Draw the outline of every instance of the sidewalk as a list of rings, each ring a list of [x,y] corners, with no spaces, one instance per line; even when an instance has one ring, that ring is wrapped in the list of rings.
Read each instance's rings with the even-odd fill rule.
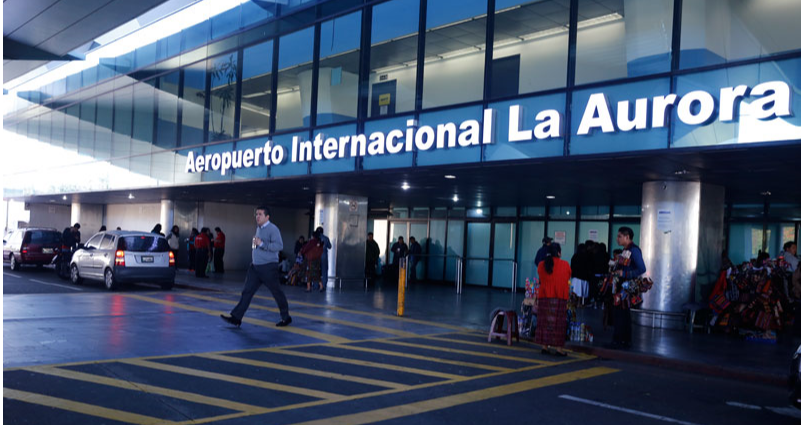
[[[713,376],[722,376],[746,381],[786,386],[791,358],[801,339],[781,340],[776,344],[754,343],[732,336],[697,331],[693,334],[684,331],[646,328],[634,325],[634,343],[630,350],[615,350],[603,347],[611,341],[612,329],[604,330],[601,324],[602,310],[585,307],[578,311],[578,320],[591,326],[594,333],[594,343],[567,342],[567,348],[609,359],[645,364]],[[522,290],[516,293],[494,289],[467,286],[461,295],[457,295],[454,286],[418,283],[410,285],[406,292],[405,317],[464,327],[484,332],[488,331],[491,312],[496,308],[519,310],[524,295]],[[334,288],[333,281],[325,293],[314,292],[304,293],[305,287],[283,287],[292,305],[292,300],[318,303],[365,311],[378,311],[394,315],[397,307],[397,285],[378,283],[365,292],[361,283],[353,282],[344,284],[342,288]],[[179,271],[175,286],[183,289],[240,293],[245,277],[245,271],[230,271],[223,275],[212,275],[206,279],[197,278],[185,271]]]

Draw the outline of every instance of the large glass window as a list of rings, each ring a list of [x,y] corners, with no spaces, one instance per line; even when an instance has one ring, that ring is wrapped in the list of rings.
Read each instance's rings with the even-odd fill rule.
[[[512,288],[513,282],[515,254],[516,232],[516,223],[494,223],[494,240],[492,258],[493,258],[492,285],[494,287]]]
[[[78,151],[79,130],[80,116],[80,105],[76,104],[65,109],[66,112],[65,117],[65,133],[64,148],[76,152]]]
[[[109,159],[111,155],[113,118],[113,95],[110,93],[97,97],[97,107],[95,140],[94,155],[96,159],[103,160]]]
[[[460,257],[464,255],[464,220],[448,220],[447,233],[446,261],[445,280],[448,281],[455,279],[457,268],[457,261],[456,257]]]
[[[731,261],[735,264],[740,264],[756,258],[760,250],[762,250],[764,233],[763,224],[737,223],[730,224],[728,255]]]
[[[483,97],[484,77],[484,47],[486,39],[486,21],[487,3],[483,0],[430,0],[427,7],[423,91],[423,107],[428,108],[478,100]]]
[[[179,77],[179,72],[175,72],[161,77],[158,80],[157,100],[158,108],[158,114],[156,124],[157,128],[156,133],[156,145],[161,148],[167,149],[177,147],[177,124]]]
[[[525,281],[527,278],[533,280],[538,279],[537,268],[534,262],[537,250],[542,246],[541,241],[545,234],[545,223],[542,221],[522,221],[519,236],[519,244],[517,262],[518,260],[518,278],[517,285],[522,288],[525,287]]]
[[[134,111],[133,120],[133,140],[131,144],[131,155],[134,155],[152,152],[152,146],[154,131],[154,113],[155,89],[152,84],[156,81],[154,79],[147,82],[134,85],[133,90]],[[149,170],[144,174],[149,174]]]
[[[112,142],[112,157],[122,158],[113,164],[127,169],[128,159],[123,157],[130,155],[131,134],[132,130],[133,104],[132,98],[133,92],[132,87],[128,86],[114,92],[114,124]]]
[[[273,41],[268,42],[253,46],[244,50],[243,64],[241,112],[240,125],[240,137],[249,137],[269,133],[271,103],[273,98],[272,85]]]
[[[361,11],[321,23],[320,42],[320,55],[317,98],[317,125],[322,125],[355,119],[357,115],[359,71],[359,59],[361,31]]]
[[[417,53],[419,18],[419,0],[395,0],[377,5],[373,8],[370,60],[370,76],[369,117],[378,116],[413,110],[415,106],[416,88]]]
[[[496,9],[494,29],[492,75],[490,91],[492,97],[503,97],[566,86],[568,42],[569,2],[550,0],[542,1],[520,0],[498,0],[495,5]]]
[[[310,125],[310,104],[312,76],[313,46],[314,27],[305,29],[279,38],[279,51],[277,93],[276,130],[288,129],[306,126]]]
[[[446,224],[446,220],[431,220],[429,229],[430,233],[429,254],[427,275],[428,279],[435,280],[444,280],[445,248]]]
[[[182,122],[181,145],[186,146],[200,144],[204,142],[203,132],[204,130],[205,108],[205,91],[206,67],[205,62],[186,67],[184,71],[184,82],[182,102]]]
[[[798,24],[801,13],[801,2],[794,0],[777,0],[756,2],[751,0],[696,0],[683,2],[680,66],[685,69],[695,67],[725,63],[732,61],[763,56],[801,48],[801,28]]]
[[[234,137],[234,128],[236,93],[237,79],[238,53],[229,53],[208,60],[208,71],[211,77],[209,123],[209,141],[230,139]]]
[[[577,45],[576,84],[637,76],[669,71],[672,40],[673,0],[650,0],[636,1],[610,0],[581,0],[579,6]]]

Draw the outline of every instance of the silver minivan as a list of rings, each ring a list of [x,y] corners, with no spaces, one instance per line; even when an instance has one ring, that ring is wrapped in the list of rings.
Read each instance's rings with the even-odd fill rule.
[[[70,276],[72,283],[79,284],[85,279],[104,281],[106,289],[113,290],[123,283],[143,282],[160,284],[162,289],[169,290],[175,285],[175,259],[165,238],[159,234],[133,231],[108,231],[95,234],[80,248],[74,253],[70,265]]]

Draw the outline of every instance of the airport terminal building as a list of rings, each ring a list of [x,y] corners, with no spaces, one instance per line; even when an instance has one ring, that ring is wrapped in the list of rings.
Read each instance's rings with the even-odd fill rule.
[[[31,224],[62,228],[79,221],[86,235],[102,225],[134,230],[177,224],[185,237],[192,227],[220,227],[228,234],[227,263],[231,269],[248,265],[254,205],[270,205],[289,255],[298,236],[321,224],[332,241],[330,277],[362,283],[366,232],[374,231],[385,263],[392,260],[387,248],[400,236],[418,238],[427,257],[418,265],[418,276],[432,282],[454,282],[458,272],[466,284],[503,288],[520,287],[535,273],[534,256],[545,235],[557,240],[567,260],[581,241],[594,240],[616,249],[615,236],[621,226],[632,227],[657,288],[646,295],[645,309],[670,312],[686,302],[706,296],[717,275],[724,249],[735,264],[751,259],[763,250],[775,257],[785,242],[798,239],[801,220],[801,2],[794,0],[336,0],[269,2],[254,0],[234,3],[232,8],[189,27],[59,79],[6,87],[13,104],[4,114],[4,152],[18,152],[13,170],[4,170],[4,198],[25,201]]]

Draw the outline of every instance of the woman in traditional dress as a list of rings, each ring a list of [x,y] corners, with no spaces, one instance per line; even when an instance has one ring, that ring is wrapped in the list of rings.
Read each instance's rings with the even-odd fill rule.
[[[571,277],[571,269],[569,263],[561,259],[561,246],[557,243],[552,243],[549,248],[547,256],[538,266],[538,273],[540,281],[538,292],[538,312],[535,342],[543,346],[542,354],[551,354],[551,348],[555,349],[554,354],[567,357],[567,353],[563,350],[567,328],[567,303],[569,296],[569,281]]]
[[[316,231],[299,252],[306,262],[307,266],[307,288],[304,292],[311,292],[313,285],[321,283],[321,259],[323,252],[323,248],[322,243],[317,232]]]

